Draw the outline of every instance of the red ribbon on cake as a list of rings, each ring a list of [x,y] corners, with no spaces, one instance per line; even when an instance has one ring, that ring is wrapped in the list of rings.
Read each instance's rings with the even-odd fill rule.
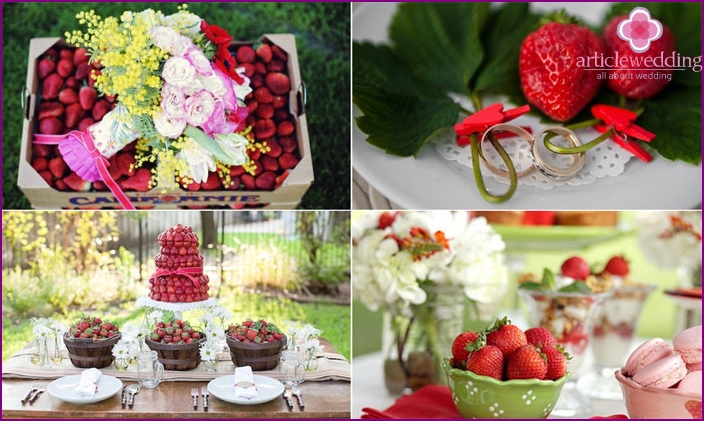
[[[172,275],[182,275],[186,277],[194,283],[196,287],[200,288],[200,284],[198,280],[191,275],[202,275],[203,273],[202,267],[187,267],[185,268],[180,268],[174,271],[166,269],[158,269],[150,278],[150,280],[165,276]]]
[[[60,135],[56,135],[34,134],[34,143],[38,144],[53,145],[58,144],[68,166],[75,172],[85,180],[91,182],[101,179],[115,196],[124,209],[131,210],[135,210],[134,206],[116,182],[111,176],[107,169],[110,164],[107,158],[100,153],[95,146],[92,136],[88,133],[74,130],[66,134]],[[79,157],[76,157],[75,161],[67,158],[73,153],[83,154],[87,151],[93,159],[95,166],[89,165]]]

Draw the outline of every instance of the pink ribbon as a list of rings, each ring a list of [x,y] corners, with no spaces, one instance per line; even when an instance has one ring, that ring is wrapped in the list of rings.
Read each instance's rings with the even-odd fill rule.
[[[62,142],[72,136],[79,140],[93,158],[100,178],[115,196],[124,209],[131,210],[136,209],[130,200],[116,182],[110,175],[107,169],[109,165],[109,160],[98,151],[95,146],[92,137],[89,133],[78,131],[72,131],[66,134],[58,135],[34,134],[34,143],[48,145],[59,145],[59,149],[64,153],[62,149]],[[88,177],[93,179],[87,179],[85,175],[87,170],[83,169],[80,173],[78,168],[73,168],[70,161],[66,164],[80,176],[89,181],[96,181],[95,177]]]
[[[150,280],[159,278],[164,276],[173,275],[182,275],[186,277],[193,282],[196,287],[200,288],[200,282],[191,275],[195,275],[199,276],[203,274],[202,267],[188,267],[186,268],[180,268],[174,271],[166,269],[158,269],[150,278]]]

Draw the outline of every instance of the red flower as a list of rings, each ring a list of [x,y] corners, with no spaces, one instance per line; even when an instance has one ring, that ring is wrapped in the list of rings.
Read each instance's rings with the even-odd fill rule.
[[[229,51],[229,46],[233,39],[233,37],[224,29],[216,25],[209,25],[205,20],[201,20],[201,31],[205,34],[206,38],[218,46],[218,50],[215,59],[215,63],[218,68],[226,74],[227,74],[239,84],[243,84],[244,80],[236,71],[235,68],[237,64],[234,58]]]
[[[201,31],[205,34],[206,38],[219,46],[223,44],[228,45],[232,42],[233,38],[227,31],[220,27],[215,25],[209,25],[205,20],[201,20]]]

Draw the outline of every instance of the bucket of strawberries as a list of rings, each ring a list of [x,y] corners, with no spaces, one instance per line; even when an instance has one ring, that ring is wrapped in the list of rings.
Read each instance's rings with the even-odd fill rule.
[[[79,368],[102,368],[110,365],[113,361],[112,348],[118,342],[121,337],[118,327],[113,323],[108,321],[103,321],[100,317],[83,316],[76,323],[72,324],[62,339],[68,350],[70,359],[73,365]]]
[[[164,369],[169,370],[184,371],[196,368],[200,362],[200,346],[206,339],[204,334],[195,330],[188,321],[183,321],[179,319],[157,322],[154,328],[150,334],[145,340],[146,345],[152,350],[157,352],[159,362],[164,365]]]
[[[251,366],[253,371],[271,370],[278,365],[283,348],[287,341],[286,337],[277,326],[261,318],[259,321],[246,320],[240,324],[230,325],[226,331],[226,341],[230,349],[231,358],[235,366]]]

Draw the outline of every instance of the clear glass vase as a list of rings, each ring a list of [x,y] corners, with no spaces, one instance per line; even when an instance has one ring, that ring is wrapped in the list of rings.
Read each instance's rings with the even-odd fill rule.
[[[424,304],[409,307],[406,312],[398,311],[386,311],[383,316],[382,350],[384,359],[384,378],[386,387],[390,394],[399,395],[410,389],[415,390],[427,384],[446,384],[447,379],[441,365],[442,359],[450,357],[452,343],[457,334],[461,333],[463,325],[464,297],[462,288],[433,286],[426,289],[427,299]]]
[[[51,359],[54,364],[60,364],[62,361],[61,350],[60,346],[59,335],[57,334],[55,335],[54,336],[54,345],[52,353]]]
[[[318,366],[318,360],[316,355],[314,351],[310,349],[305,351],[303,364],[304,364],[305,371],[309,372],[317,370]]]
[[[130,359],[128,358],[115,358],[113,364],[115,368],[119,371],[126,371],[130,364]]]
[[[40,366],[44,368],[51,368],[51,361],[49,348],[48,341],[48,336],[44,336],[39,339],[40,349],[39,354],[40,362]]]

